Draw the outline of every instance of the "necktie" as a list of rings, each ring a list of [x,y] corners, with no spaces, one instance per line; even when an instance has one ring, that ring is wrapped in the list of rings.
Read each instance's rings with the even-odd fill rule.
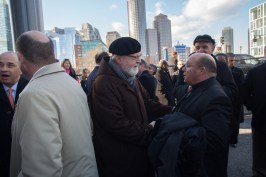
[[[12,108],[14,109],[14,99],[12,93],[12,88],[9,88],[8,93],[8,98],[10,102]]]

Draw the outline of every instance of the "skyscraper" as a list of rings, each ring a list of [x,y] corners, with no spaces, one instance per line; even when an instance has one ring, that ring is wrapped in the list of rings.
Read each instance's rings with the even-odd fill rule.
[[[12,51],[13,49],[12,38],[11,25],[11,21],[12,21],[10,17],[9,10],[9,6],[6,0],[0,0],[0,53],[2,53],[8,51]]]
[[[147,49],[147,55],[149,59],[149,62],[154,63],[158,63],[159,59],[158,54],[158,39],[157,30],[155,29],[146,29],[146,33]]]
[[[47,31],[45,31],[46,35],[52,38],[54,43],[54,48],[56,56],[55,57],[60,60],[67,58],[69,59],[71,63],[74,68],[76,67],[75,55],[75,51],[74,47],[75,45],[80,43],[80,35],[76,29],[71,27],[66,28],[62,29],[56,27],[51,30]]]
[[[158,39],[158,45],[159,51],[158,52],[160,59],[164,57],[163,56],[162,53],[163,49],[167,48],[171,48],[172,47],[172,43],[171,26],[171,22],[166,15],[160,13],[159,15],[155,16],[155,19],[153,23],[155,29],[157,29]]]
[[[233,28],[229,27],[225,27],[222,31],[222,35],[224,42],[223,42],[224,44],[222,45],[222,49],[224,53],[234,53],[234,43]]]
[[[81,31],[83,34],[83,39],[81,40],[98,40],[102,41],[101,38],[100,34],[98,29],[92,26],[92,25],[88,23],[84,23],[83,22]]]
[[[129,32],[129,36],[139,41],[141,45],[142,53],[145,57],[146,55],[146,42],[145,31],[147,27],[146,26],[146,15],[145,0],[128,0],[127,2],[128,12],[128,16]]]
[[[266,45],[266,2],[264,2],[254,7],[249,10],[249,38],[250,36],[249,44],[250,54],[255,57],[263,57],[264,55],[264,48]]]
[[[119,33],[117,31],[113,31],[111,32],[107,32],[106,39],[106,45],[108,49],[110,45],[114,40],[115,40],[121,37]]]

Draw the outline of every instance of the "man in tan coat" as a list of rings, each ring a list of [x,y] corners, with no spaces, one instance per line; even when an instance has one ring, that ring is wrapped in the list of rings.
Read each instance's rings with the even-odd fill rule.
[[[39,31],[30,31],[22,34],[17,40],[16,45],[21,66],[22,71],[30,80],[29,84],[20,95],[15,112],[12,128],[12,141],[10,177],[22,176],[39,177],[71,177],[75,176],[86,177],[97,177],[98,175],[91,135],[90,114],[85,93],[75,80],[68,76],[58,63],[55,63],[52,40]]]

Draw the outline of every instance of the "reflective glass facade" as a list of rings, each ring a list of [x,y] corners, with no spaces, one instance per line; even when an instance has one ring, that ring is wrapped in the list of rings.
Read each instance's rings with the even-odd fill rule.
[[[0,53],[2,53],[8,51],[13,51],[12,33],[11,26],[11,20],[9,10],[9,5],[8,1],[4,0],[0,0],[0,36]]]

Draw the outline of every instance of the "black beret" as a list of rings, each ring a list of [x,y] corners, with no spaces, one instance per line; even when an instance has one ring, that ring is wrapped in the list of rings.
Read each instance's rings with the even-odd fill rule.
[[[140,52],[141,50],[141,46],[139,42],[137,40],[130,37],[121,37],[112,42],[109,48],[109,52],[113,54],[124,56],[122,55],[128,55]]]
[[[193,44],[194,46],[196,42],[209,42],[213,44],[214,45],[215,45],[215,41],[216,40],[212,39],[212,37],[206,34],[202,35],[198,35],[194,40]]]

